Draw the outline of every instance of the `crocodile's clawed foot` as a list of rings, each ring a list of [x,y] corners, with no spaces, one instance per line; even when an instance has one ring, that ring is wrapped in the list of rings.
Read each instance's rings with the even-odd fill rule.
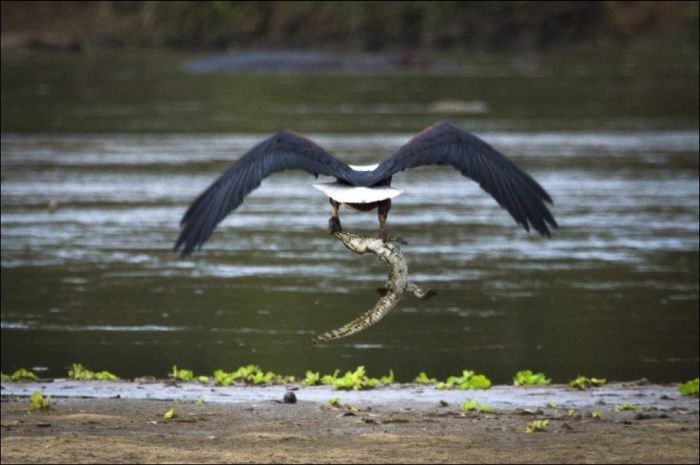
[[[408,291],[413,293],[416,297],[422,300],[426,300],[437,295],[437,291],[430,289],[426,291],[423,290],[414,283],[409,283],[407,287]]]
[[[437,295],[437,291],[432,289],[428,289],[423,295],[422,297],[418,297],[424,300],[430,299],[436,295]]]

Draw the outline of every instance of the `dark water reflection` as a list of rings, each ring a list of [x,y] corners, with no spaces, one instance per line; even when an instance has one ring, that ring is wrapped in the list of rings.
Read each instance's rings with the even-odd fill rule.
[[[253,362],[282,373],[301,374],[307,367],[328,372],[364,364],[373,375],[392,369],[405,381],[424,370],[438,378],[469,368],[484,372],[496,382],[508,382],[516,369],[535,368],[562,382],[580,373],[623,380],[645,376],[656,381],[676,381],[698,375],[698,168],[697,79],[678,66],[645,78],[646,87],[633,90],[638,78],[616,68],[584,67],[559,77],[551,70],[524,80],[515,74],[476,76],[193,76],[174,71],[170,81],[149,80],[138,90],[131,84],[148,72],[120,64],[123,83],[92,79],[108,71],[98,67],[61,81],[47,64],[31,65],[52,71],[40,79],[26,63],[3,63],[2,210],[2,371],[42,365],[49,375],[65,375],[65,367],[75,361],[124,376],[164,375],[174,363],[203,373]],[[423,125],[445,116],[479,134],[531,172],[551,193],[560,227],[549,240],[527,234],[477,186],[449,169],[421,169],[398,176],[393,184],[407,191],[395,201],[389,220],[390,231],[410,241],[404,249],[413,280],[439,290],[438,298],[425,302],[406,297],[398,309],[373,328],[345,340],[314,347],[302,345],[315,334],[347,322],[375,303],[384,272],[374,257],[352,255],[325,233],[328,203],[304,173],[284,173],[267,180],[217,230],[202,252],[182,261],[170,251],[184,207],[227,166],[275,125],[310,130],[315,140],[349,163],[370,163],[385,157]],[[490,109],[483,116],[431,114],[430,102],[440,98],[478,98]],[[341,212],[347,230],[374,232],[375,214]],[[232,133],[184,133],[186,121],[195,121],[193,129],[216,131],[230,124]],[[521,106],[536,89],[552,98],[526,108]],[[35,93],[40,80],[49,88],[45,105]],[[54,214],[46,210],[50,198],[60,202]],[[251,97],[240,103],[241,86]],[[55,105],[62,104],[65,118],[59,118]],[[621,91],[603,97],[600,89]],[[675,104],[659,109],[662,98]]]

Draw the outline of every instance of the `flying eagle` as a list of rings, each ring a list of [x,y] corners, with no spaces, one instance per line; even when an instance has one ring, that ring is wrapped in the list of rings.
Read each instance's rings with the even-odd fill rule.
[[[241,204],[245,196],[258,187],[264,178],[276,172],[291,169],[300,169],[316,176],[320,174],[337,178],[336,183],[322,183],[314,185],[329,196],[332,208],[329,227],[332,233],[342,230],[337,210],[342,203],[356,209],[364,211],[378,208],[379,236],[386,240],[385,224],[391,205],[391,199],[402,192],[391,187],[392,176],[406,169],[427,165],[451,165],[465,176],[474,180],[488,193],[528,232],[531,227],[541,234],[549,236],[550,228],[558,226],[546,204],[553,203],[547,192],[521,168],[481,139],[447,122],[441,122],[424,129],[396,152],[378,165],[360,167],[348,165],[337,159],[308,138],[288,130],[278,132],[255,146],[236,162],[194,200],[181,219],[181,231],[173,250],[180,250],[183,257],[202,246],[222,219]]]

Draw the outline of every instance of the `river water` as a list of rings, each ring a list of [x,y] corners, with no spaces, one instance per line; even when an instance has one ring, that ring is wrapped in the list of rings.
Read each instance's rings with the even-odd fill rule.
[[[399,380],[408,381],[421,371],[442,378],[472,368],[500,383],[509,382],[515,371],[530,367],[563,383],[579,374],[625,380],[681,381],[698,375],[698,115],[697,60],[674,56],[660,69],[646,56],[621,60],[561,57],[548,58],[540,68],[523,74],[514,61],[499,57],[446,73],[402,72],[380,74],[253,74],[191,75],[172,57],[156,60],[87,60],[69,57],[2,59],[2,372],[38,366],[44,376],[64,376],[72,361],[127,377],[166,374],[174,364],[203,374],[251,363],[286,374],[302,375],[306,368],[326,372],[363,365],[376,377],[392,368]],[[393,185],[406,191],[394,201],[387,226],[390,233],[404,238],[411,280],[438,291],[436,298],[420,302],[408,294],[395,310],[375,326],[352,337],[316,346],[304,344],[315,335],[346,323],[373,305],[386,274],[374,256],[354,256],[326,232],[329,202],[303,171],[270,176],[219,226],[201,251],[182,259],[171,250],[186,206],[240,155],[271,132],[284,127],[300,130],[349,164],[369,164],[382,160],[428,123],[446,118],[482,137],[531,173],[551,194],[559,227],[549,239],[522,230],[480,187],[449,168],[422,168],[395,176]],[[341,210],[343,225],[349,231],[374,234],[377,214]],[[47,207],[52,199],[59,203],[52,213]]]

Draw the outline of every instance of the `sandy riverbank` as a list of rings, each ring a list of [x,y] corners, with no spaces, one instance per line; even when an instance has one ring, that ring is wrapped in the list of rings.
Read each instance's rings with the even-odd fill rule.
[[[698,463],[698,400],[674,394],[673,387],[612,385],[605,391],[592,390],[582,394],[563,386],[529,389],[498,386],[486,391],[448,392],[414,386],[400,386],[360,393],[337,393],[324,387],[293,390],[298,401],[293,404],[280,402],[285,388],[218,388],[190,383],[176,387],[162,383],[119,383],[136,391],[182,392],[183,396],[167,394],[156,400],[125,398],[81,398],[56,396],[56,392],[62,388],[67,396],[76,396],[75,387],[69,388],[59,383],[43,383],[44,393],[54,389],[50,410],[29,412],[29,400],[17,390],[31,390],[41,384],[3,383],[2,412],[2,463],[33,462],[299,462],[599,462]],[[497,413],[465,414],[460,411],[461,401],[471,398],[483,401],[488,391]],[[226,391],[220,400],[196,404],[183,395],[196,386],[213,395]],[[530,434],[524,432],[528,421],[549,419],[546,431]],[[625,403],[635,397],[637,410],[615,411],[616,399]],[[356,408],[331,407],[324,399],[337,395],[345,405]],[[504,408],[498,399],[511,393],[512,404]],[[174,407],[176,417],[166,421],[162,414]],[[81,384],[99,392],[98,384],[85,382]],[[602,419],[593,419],[590,413],[600,411]],[[570,416],[571,405],[576,405],[577,416]],[[433,401],[442,394],[445,402]]]

